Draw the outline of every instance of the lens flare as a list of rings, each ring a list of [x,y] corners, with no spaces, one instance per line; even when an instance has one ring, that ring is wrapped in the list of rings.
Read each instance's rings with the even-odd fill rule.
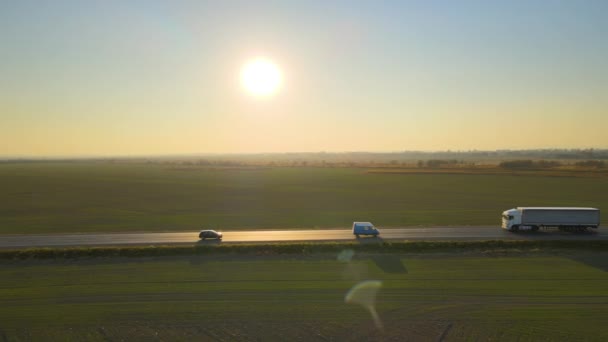
[[[382,286],[382,282],[377,280],[367,280],[359,283],[352,287],[346,295],[345,300],[346,303],[354,303],[359,304],[366,308],[370,313],[374,321],[375,325],[379,330],[383,330],[383,325],[375,308],[376,298],[377,293]]]

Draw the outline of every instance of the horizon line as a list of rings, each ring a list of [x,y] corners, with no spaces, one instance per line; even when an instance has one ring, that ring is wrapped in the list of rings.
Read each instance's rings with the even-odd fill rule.
[[[375,151],[371,150],[367,151],[362,150],[344,151],[309,151],[287,152],[217,152],[185,153],[133,154],[102,154],[48,155],[0,155],[0,160],[57,160],[112,159],[160,158],[183,157],[198,157],[211,156],[215,157],[224,156],[252,156],[275,155],[293,155],[316,154],[384,154],[388,155],[395,154],[413,153],[427,154],[450,153],[458,154],[461,153],[516,152],[549,151],[587,151],[591,150],[605,152],[608,148],[588,147],[590,148],[540,148],[518,149],[490,149],[486,150],[480,149],[456,150],[447,149],[445,150],[413,150]]]

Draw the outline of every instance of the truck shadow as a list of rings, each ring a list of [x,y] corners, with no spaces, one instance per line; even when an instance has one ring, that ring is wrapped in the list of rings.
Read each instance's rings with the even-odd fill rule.
[[[590,236],[597,235],[599,231],[595,230],[573,231],[564,231],[557,229],[552,228],[543,229],[538,231],[520,231],[510,232],[508,233],[524,237],[527,236],[533,237],[552,236]]]
[[[590,266],[605,272],[608,272],[608,258],[602,256],[601,254],[607,254],[605,253],[596,254],[585,256],[576,256],[570,257],[571,260]]]

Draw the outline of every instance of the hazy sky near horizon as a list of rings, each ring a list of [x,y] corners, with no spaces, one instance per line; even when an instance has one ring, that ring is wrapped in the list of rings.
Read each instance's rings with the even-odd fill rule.
[[[0,1],[0,156],[126,155],[188,153],[238,153],[263,152],[444,150],[608,147],[608,1],[525,0],[499,1],[64,1]],[[283,83],[276,95],[261,99],[245,92],[239,82],[241,65],[260,55],[273,60],[283,72]]]

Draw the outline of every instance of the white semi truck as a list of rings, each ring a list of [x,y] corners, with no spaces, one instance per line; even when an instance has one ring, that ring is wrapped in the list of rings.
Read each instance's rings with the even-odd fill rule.
[[[510,231],[527,230],[537,231],[539,228],[552,227],[556,227],[561,230],[572,231],[583,231],[589,228],[597,228],[600,224],[600,210],[595,208],[573,207],[519,207],[504,211],[502,215],[502,228]]]

